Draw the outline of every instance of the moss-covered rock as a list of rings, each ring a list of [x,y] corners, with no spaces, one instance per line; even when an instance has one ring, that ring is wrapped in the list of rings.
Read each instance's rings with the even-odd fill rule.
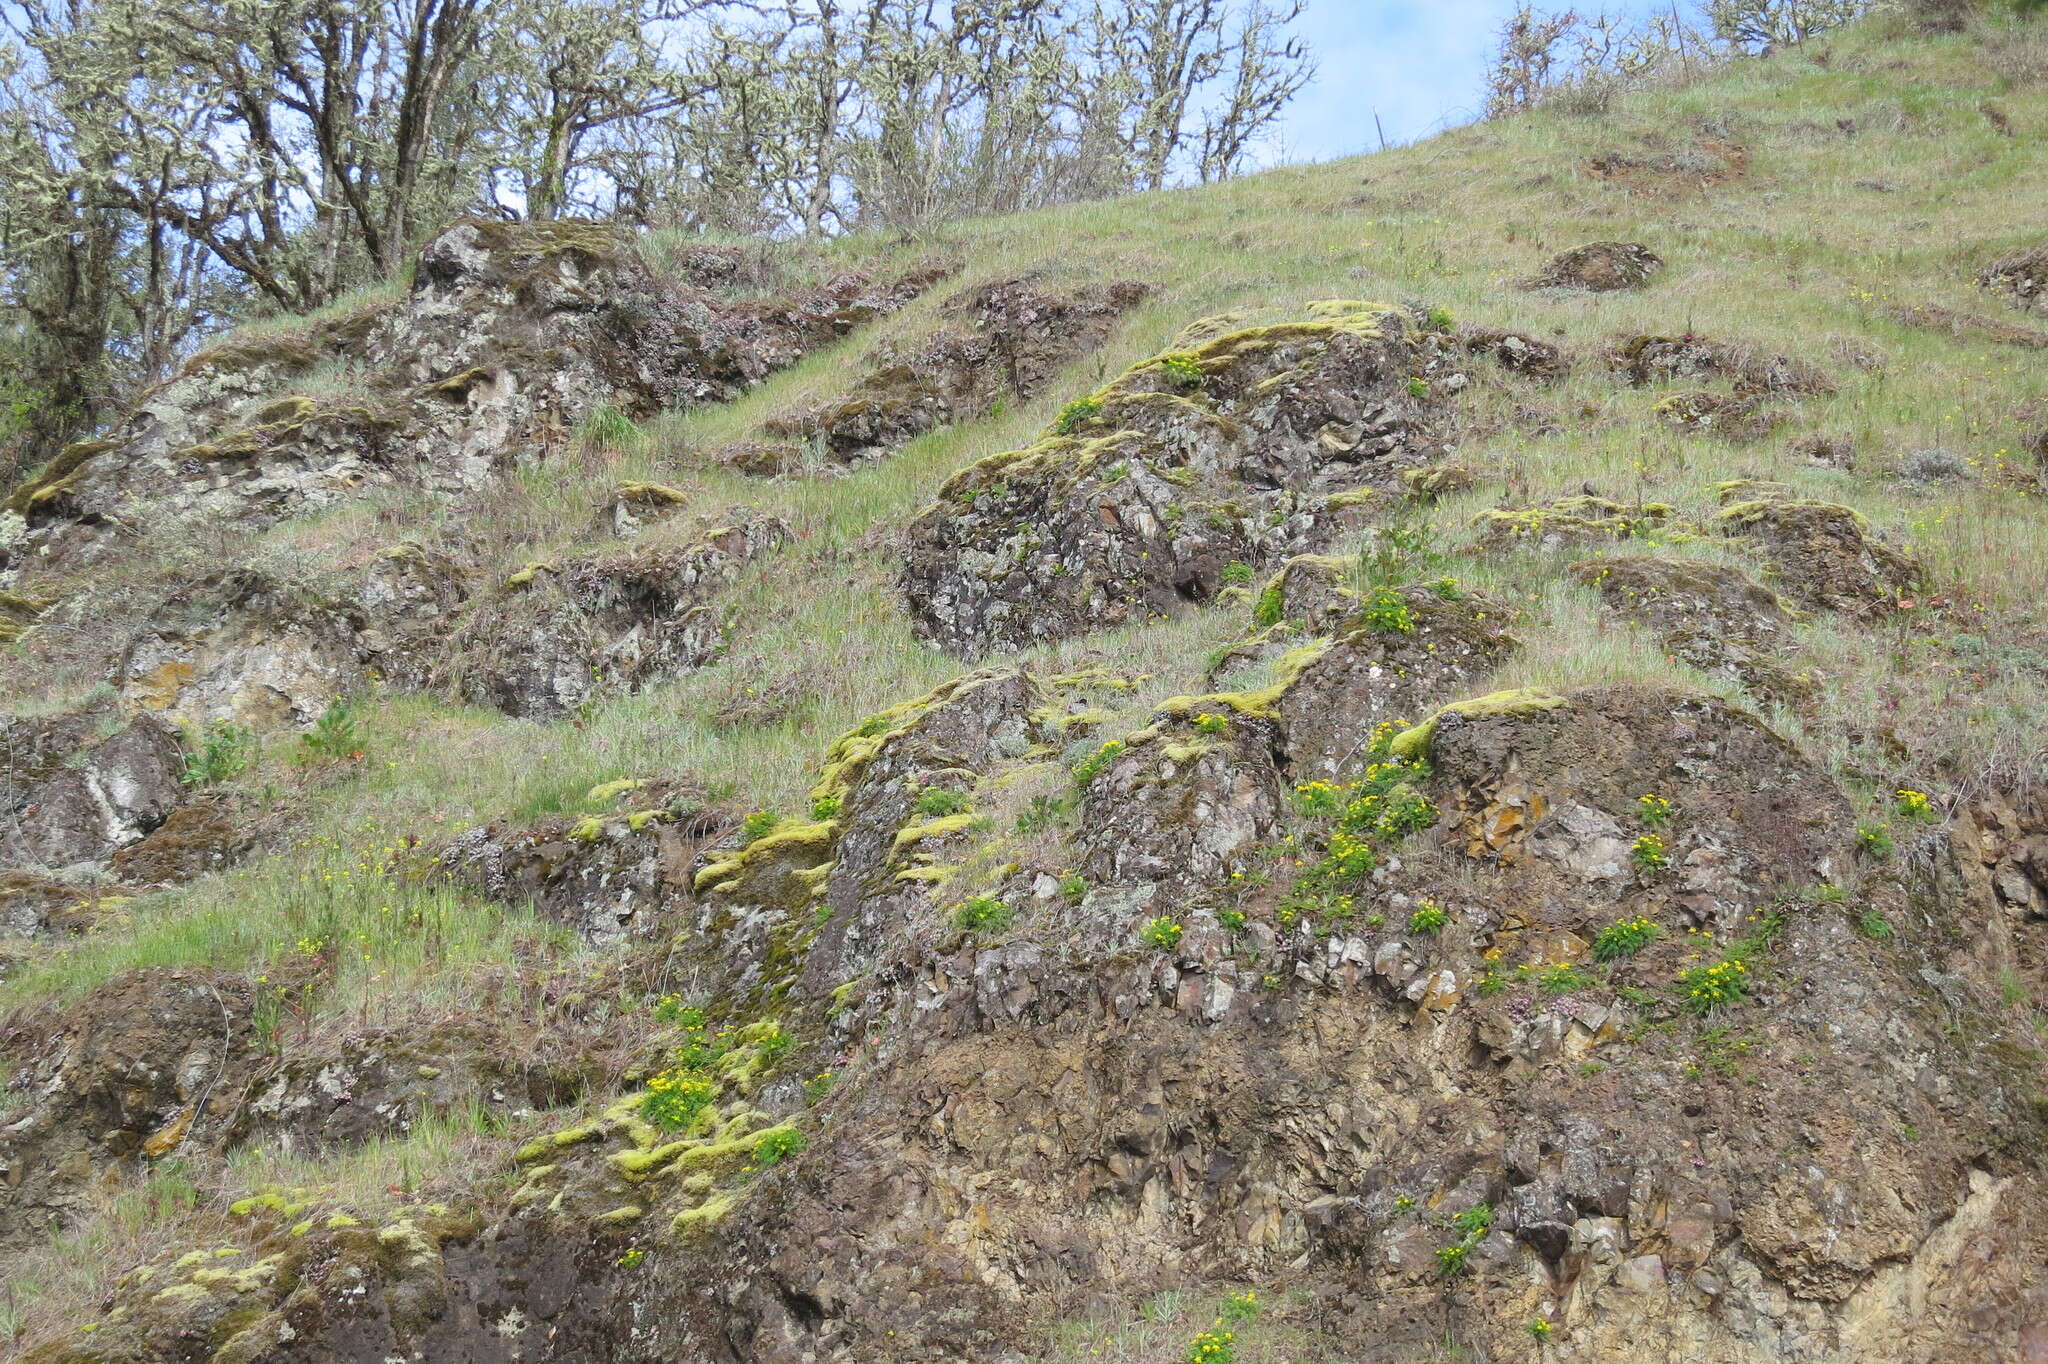
[[[1837,390],[1834,381],[1817,366],[1788,356],[1770,354],[1750,346],[1720,342],[1688,333],[1678,336],[1639,334],[1618,342],[1607,355],[1610,368],[1635,387],[1678,381],[1725,380],[1742,392],[1799,395],[1829,394]]]

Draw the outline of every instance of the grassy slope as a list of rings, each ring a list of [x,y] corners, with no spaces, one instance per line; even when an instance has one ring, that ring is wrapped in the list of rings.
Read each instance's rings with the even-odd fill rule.
[[[2048,720],[2048,536],[2038,494],[1999,476],[2029,426],[2048,425],[2048,368],[2037,353],[1968,343],[1885,320],[1894,301],[2000,311],[1967,282],[1980,263],[2028,241],[2048,218],[2048,24],[1905,42],[1884,18],[1793,53],[1617,103],[1602,116],[1548,114],[1461,129],[1412,148],[1201,188],[956,226],[941,244],[979,279],[1041,267],[1067,279],[1132,276],[1165,286],[1108,346],[1035,402],[991,420],[934,433],[892,460],[842,478],[759,483],[722,470],[701,455],[795,401],[840,390],[856,372],[866,336],[777,377],[737,404],[655,422],[641,443],[530,473],[495,511],[493,529],[506,569],[585,539],[591,508],[612,480],[647,477],[686,487],[706,514],[746,503],[787,516],[801,535],[795,551],[754,569],[734,595],[735,645],[725,662],[656,691],[599,705],[580,724],[536,726],[417,697],[383,696],[368,708],[371,759],[358,774],[314,785],[303,843],[237,871],[135,904],[109,929],[0,986],[0,1005],[78,992],[129,965],[259,966],[315,935],[355,944],[323,1007],[332,1020],[439,1011],[518,954],[530,970],[536,948],[579,971],[572,949],[521,915],[438,900],[378,870],[395,839],[440,837],[465,824],[576,809],[588,787],[625,775],[688,775],[748,806],[793,808],[830,736],[961,669],[913,640],[893,592],[893,534],[965,462],[1025,443],[1065,400],[1166,342],[1192,318],[1334,296],[1426,300],[1475,325],[1527,328],[1591,357],[1620,333],[1693,331],[1815,360],[1841,381],[1838,395],[1801,401],[1772,438],[1742,446],[1664,430],[1649,415],[1657,394],[1621,388],[1589,360],[1556,389],[1489,386],[1462,405],[1476,437],[1459,451],[1538,499],[1596,486],[1707,509],[1720,479],[1784,478],[1806,496],[1849,502],[1924,558],[1951,604],[1941,616],[1874,637],[1818,620],[1800,631],[1828,698],[1816,718],[1775,717],[1869,796],[1902,783],[1940,792],[2039,761]],[[1588,595],[1561,582],[1562,561],[1460,562],[1457,572],[1514,595],[1530,612],[1506,685],[1658,679],[1721,690],[1666,659],[1652,639],[1599,622]],[[1211,648],[1242,633],[1242,612],[1219,608],[1046,650],[1030,661],[1058,669],[1095,661],[1153,676],[1129,701],[1133,718],[1162,696],[1189,689]],[[1511,284],[1560,248],[1612,237],[1650,243],[1670,267],[1646,293],[1606,298],[1529,295]],[[1718,186],[1604,182],[1586,168],[1591,155],[1689,145],[1705,127],[1747,148],[1747,174]],[[262,552],[284,558],[421,532],[418,509],[382,505],[276,529]],[[1896,458],[1935,445],[1967,455],[1985,471],[1978,483],[1918,493],[1888,476]],[[1811,469],[1786,447],[1810,431],[1853,436],[1862,460],[1855,475]],[[715,723],[713,713],[782,687],[800,703],[774,724]],[[1456,543],[1472,513],[1504,497],[1498,480],[1436,508],[1435,520]],[[1510,400],[1545,409],[1560,433],[1524,436],[1504,420]],[[880,329],[909,336],[932,321],[930,298]],[[418,905],[444,927],[431,936],[389,926]],[[242,1157],[232,1178],[308,1177]],[[907,260],[921,249],[866,243],[848,250]],[[251,780],[286,779],[281,745]],[[423,1161],[469,1149],[437,1132]],[[2003,137],[1979,108],[1989,99],[2011,120]],[[107,1250],[104,1225],[68,1239]],[[1847,362],[1852,350],[1884,357],[1869,373]]]

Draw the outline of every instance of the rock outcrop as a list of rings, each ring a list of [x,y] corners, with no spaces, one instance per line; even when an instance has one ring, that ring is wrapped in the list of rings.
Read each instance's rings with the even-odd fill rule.
[[[436,495],[472,492],[518,461],[543,458],[590,415],[608,407],[630,416],[730,398],[772,372],[913,298],[941,272],[925,270],[882,284],[851,273],[795,294],[762,296],[740,282],[662,277],[644,262],[628,233],[591,222],[514,223],[460,222],[426,244],[408,294],[273,335],[238,339],[198,355],[173,379],[148,395],[112,437],[74,446],[5,501],[26,523],[26,538],[11,553],[43,567],[74,568],[130,536],[185,522],[260,526],[393,485]]]
[[[709,602],[752,560],[782,544],[788,528],[773,517],[713,530],[694,543],[528,565],[467,612],[448,643],[434,676],[467,700],[525,718],[556,718],[571,713],[595,695],[637,690],[655,680],[711,661],[725,646],[725,621]]]
[[[1641,244],[1620,242],[1598,242],[1572,249],[1557,256],[1535,275],[1524,281],[1524,287],[1534,289],[1560,289],[1593,292],[1609,292],[1642,288],[1664,265],[1663,259]]]
[[[1141,363],[1103,389],[1072,404],[1036,445],[983,460],[952,478],[909,532],[903,585],[919,634],[953,653],[1001,651],[1168,614],[1216,595],[1231,564],[1256,566],[1327,543],[1374,487],[1391,488],[1401,469],[1424,460],[1444,400],[1424,377],[1435,341],[1399,309],[1347,302],[1316,303],[1304,318],[1246,330],[1198,323],[1171,352]]]
[[[2037,246],[2010,253],[1986,266],[1976,277],[1979,286],[2001,295],[2023,309],[2048,313],[2048,246]]]
[[[1029,277],[985,283],[948,298],[941,307],[942,326],[922,338],[877,349],[853,391],[821,404],[771,417],[765,426],[766,442],[745,445],[728,454],[731,461],[753,472],[781,472],[799,467],[812,454],[835,466],[883,457],[915,437],[940,426],[984,417],[1001,398],[1019,402],[1037,395],[1070,361],[1099,347],[1124,315],[1146,297],[1151,288],[1134,280],[1060,288]]]

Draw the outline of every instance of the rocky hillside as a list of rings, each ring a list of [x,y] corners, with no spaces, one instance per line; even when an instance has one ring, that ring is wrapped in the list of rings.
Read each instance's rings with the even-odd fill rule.
[[[2048,19],[1995,18],[1935,36],[1883,15],[1800,48],[1595,110],[1548,110],[1363,159],[952,229],[933,241],[724,246],[577,224],[455,223],[428,242],[404,286],[231,336],[5,497],[0,543],[0,1334],[33,1362],[988,1361],[1961,1361],[2048,1360],[2048,236]]]

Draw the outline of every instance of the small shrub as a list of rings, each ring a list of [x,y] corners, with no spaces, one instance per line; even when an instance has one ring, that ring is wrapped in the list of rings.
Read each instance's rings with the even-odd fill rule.
[[[1407,383],[1407,388],[1411,397],[1420,400],[1429,397],[1430,389],[1427,381],[1419,377],[1411,377]]]
[[[1464,599],[1465,591],[1457,578],[1446,575],[1433,580],[1428,585],[1429,590],[1440,599],[1454,601]]]
[[[1263,630],[1277,624],[1283,619],[1285,606],[1283,593],[1279,585],[1273,584],[1264,589],[1255,601],[1252,618],[1254,626]]]
[[[1370,844],[1353,833],[1339,832],[1331,838],[1323,864],[1328,876],[1339,878],[1353,878],[1365,875],[1377,865],[1377,858]]]
[[[836,1082],[836,1078],[830,1070],[819,1072],[804,1082],[804,1089],[808,1103],[815,1105],[828,1096]]]
[[[1374,590],[1363,607],[1362,615],[1367,626],[1380,633],[1412,633],[1416,627],[1405,598],[1394,588],[1384,586]]]
[[[1140,941],[1145,945],[1162,950],[1173,950],[1184,935],[1184,926],[1176,920],[1168,916],[1158,916],[1147,921],[1140,931]]]
[[[364,747],[352,704],[345,699],[338,698],[331,702],[316,721],[312,730],[299,737],[300,754],[311,761],[362,757]]]
[[[1917,821],[1928,821],[1937,817],[1929,797],[1926,793],[1908,788],[1900,788],[1895,793],[1895,811],[1900,817]]]
[[[1383,836],[1397,838],[1433,826],[1440,813],[1432,802],[1411,787],[1402,784],[1387,793],[1379,813],[1373,819],[1373,830]]]
[[[1638,804],[1638,813],[1640,821],[1646,826],[1653,829],[1663,828],[1670,823],[1674,810],[1672,802],[1667,798],[1653,794],[1646,794],[1639,797]]]
[[[813,799],[810,808],[811,817],[814,821],[822,822],[837,818],[841,811],[842,805],[840,797],[833,795],[826,795]]]
[[[738,836],[740,846],[745,847],[773,832],[781,822],[781,817],[773,811],[760,810],[750,813],[743,819]]]
[[[1446,1277],[1454,1276],[1464,1270],[1472,1247],[1464,1242],[1459,1242],[1451,1245],[1438,1248],[1435,1253],[1441,1274]]]
[[[1071,434],[1080,427],[1100,415],[1105,405],[1100,398],[1090,396],[1074,400],[1066,404],[1058,414],[1053,425],[1055,433],[1062,436]]]
[[[1858,925],[1862,932],[1873,939],[1880,941],[1886,941],[1892,938],[1894,930],[1887,919],[1882,915],[1874,911],[1866,911],[1858,918]]]
[[[1454,328],[1454,318],[1449,310],[1441,306],[1432,306],[1425,312],[1420,328],[1426,332],[1447,333]]]
[[[246,770],[252,763],[257,750],[257,742],[253,731],[226,721],[217,720],[207,724],[199,736],[196,749],[183,755],[182,781],[185,785],[196,788],[212,787],[231,780]]]
[[[705,1026],[706,1016],[703,1009],[686,1005],[679,994],[669,993],[659,997],[653,1006],[652,1013],[656,1022],[665,1026],[678,1026],[691,1029],[700,1029]]]
[[[795,1037],[778,1026],[774,1026],[755,1043],[757,1057],[763,1067],[772,1066],[795,1045]]]
[[[1715,965],[1693,968],[1679,973],[1678,980],[1684,992],[1683,1004],[1689,1011],[1703,1015],[1730,1004],[1739,1002],[1746,994],[1748,970],[1746,963],[1739,958],[1731,957]]]
[[[1253,578],[1253,571],[1250,566],[1240,561],[1233,561],[1225,566],[1221,574],[1221,582],[1225,585],[1239,586],[1249,584]]]
[[[1224,715],[1213,713],[1202,713],[1194,719],[1193,726],[1198,732],[1207,735],[1222,735],[1229,730],[1229,721]]]
[[[1175,353],[1162,356],[1158,364],[1165,377],[1172,386],[1182,389],[1193,389],[1202,387],[1205,375],[1198,361],[1191,355],[1184,353]]]
[[[1257,1320],[1262,1310],[1255,1290],[1249,1289],[1242,1293],[1230,1295],[1224,1301],[1218,1313],[1219,1322],[1226,1324],[1241,1324]]]
[[[1077,762],[1071,770],[1076,785],[1087,786],[1120,755],[1125,751],[1126,746],[1122,740],[1113,739],[1105,742],[1096,751]]]
[[[943,817],[963,813],[970,809],[972,803],[970,797],[964,793],[945,788],[931,787],[919,791],[913,802],[913,809],[916,814],[929,817]]]
[[[1552,1333],[1553,1327],[1551,1322],[1543,1318],[1535,1318],[1530,1321],[1525,1329],[1534,1338],[1541,1340],[1546,1338]]]
[[[1397,1215],[1413,1211],[1417,1206],[1416,1201],[1412,1196],[1405,1194],[1397,1194],[1393,1202],[1393,1210]]]
[[[1630,853],[1631,861],[1639,871],[1646,874],[1655,872],[1668,867],[1670,860],[1668,849],[1664,839],[1656,833],[1647,833],[1638,837],[1633,843]]]
[[[1874,858],[1881,859],[1889,857],[1895,848],[1895,842],[1887,827],[1879,823],[1865,823],[1858,826],[1856,839],[1859,849]]]
[[[1243,911],[1232,907],[1226,907],[1219,910],[1217,917],[1221,926],[1232,933],[1242,932],[1248,927],[1249,919]]]
[[[1601,930],[1594,940],[1593,953],[1596,959],[1604,961],[1635,955],[1656,938],[1660,931],[1655,923],[1639,915],[1633,918],[1618,921]]]
[[[802,1132],[792,1129],[772,1130],[761,1137],[754,1147],[753,1164],[762,1168],[774,1166],[783,1160],[806,1149],[808,1142]]]
[[[1007,928],[1012,921],[1013,913],[1009,906],[995,897],[983,895],[969,898],[958,906],[954,915],[954,921],[957,926],[970,932],[996,932]]]
[[[1088,890],[1087,881],[1078,873],[1070,870],[1063,873],[1059,882],[1060,893],[1069,901],[1077,903],[1084,899]]]
[[[1433,901],[1424,899],[1409,917],[1409,927],[1412,932],[1429,935],[1435,934],[1448,924],[1450,917],[1448,911]]]

